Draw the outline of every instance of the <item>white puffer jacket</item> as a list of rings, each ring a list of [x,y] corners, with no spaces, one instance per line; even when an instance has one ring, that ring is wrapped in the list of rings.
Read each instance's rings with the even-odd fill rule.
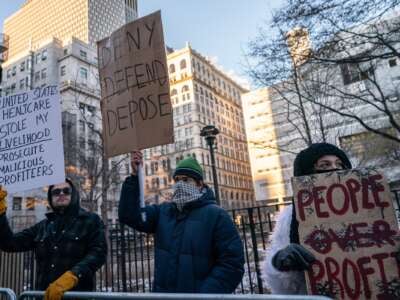
[[[303,295],[307,294],[306,289],[306,284],[304,272],[300,271],[294,271],[282,272],[274,268],[272,264],[272,259],[277,251],[284,248],[290,244],[290,231],[292,216],[293,206],[291,205],[284,208],[279,214],[276,219],[276,222],[274,230],[270,238],[270,245],[266,251],[266,256],[264,261],[262,264],[262,268],[263,278],[268,288],[271,290],[272,294],[296,294]]]

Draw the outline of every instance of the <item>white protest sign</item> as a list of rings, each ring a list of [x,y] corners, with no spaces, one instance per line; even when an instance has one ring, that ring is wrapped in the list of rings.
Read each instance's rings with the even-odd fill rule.
[[[60,97],[58,87],[54,86],[39,87],[27,92],[8,96],[0,97],[0,185],[5,186],[9,193],[13,193],[45,186],[52,184],[63,182],[65,178],[63,145],[61,119]]]

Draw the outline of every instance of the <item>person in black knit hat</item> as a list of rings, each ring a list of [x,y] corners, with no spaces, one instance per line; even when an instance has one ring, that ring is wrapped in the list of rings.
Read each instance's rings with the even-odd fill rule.
[[[299,244],[298,223],[295,216],[294,206],[290,205],[281,211],[276,220],[274,231],[271,236],[271,241],[270,246],[267,250],[265,259],[262,266],[263,278],[273,294],[306,294],[306,283],[304,273],[315,259],[311,253]],[[295,177],[347,169],[351,169],[352,165],[346,153],[334,145],[326,143],[315,143],[300,152],[295,159],[293,168]]]

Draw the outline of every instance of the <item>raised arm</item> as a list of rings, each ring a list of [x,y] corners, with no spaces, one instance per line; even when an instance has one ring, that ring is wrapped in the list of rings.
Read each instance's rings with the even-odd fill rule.
[[[119,205],[119,221],[139,231],[150,233],[154,233],[158,222],[159,208],[157,205],[146,206],[145,208],[140,208],[140,188],[137,174],[139,166],[143,164],[141,151],[136,151],[131,154],[131,159],[132,175],[126,178],[122,187]],[[142,211],[145,215],[145,220],[142,219]]]

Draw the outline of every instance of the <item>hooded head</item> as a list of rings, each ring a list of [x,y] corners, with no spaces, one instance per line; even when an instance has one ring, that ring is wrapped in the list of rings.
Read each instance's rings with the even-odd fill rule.
[[[344,169],[351,169],[352,167],[351,163],[348,157],[345,152],[334,145],[327,143],[314,143],[307,148],[301,151],[296,157],[294,163],[294,175],[295,177],[308,175],[316,173],[315,167],[314,167],[318,160],[324,156],[331,155],[335,156],[341,160]]]
[[[294,163],[294,177],[310,175],[318,172],[315,167],[317,162],[324,156],[334,156],[335,159],[339,158],[341,162],[341,167],[344,169],[351,169],[352,167],[351,163],[345,152],[340,149],[332,144],[324,143],[316,143],[311,145],[307,148],[301,151],[296,157]],[[291,224],[290,233],[290,242],[299,244],[298,223],[296,218],[295,207],[293,206],[292,220]],[[327,167],[322,171],[334,171],[335,168]]]
[[[66,178],[65,181],[70,187],[71,191],[70,198],[70,202],[67,206],[63,207],[55,206],[53,204],[53,197],[55,197],[53,194],[53,190],[55,186],[56,185],[50,185],[48,189],[48,196],[47,194],[48,203],[55,213],[59,214],[63,214],[67,215],[74,214],[78,213],[80,206],[80,198],[79,193],[75,187],[72,181],[68,178]]]

